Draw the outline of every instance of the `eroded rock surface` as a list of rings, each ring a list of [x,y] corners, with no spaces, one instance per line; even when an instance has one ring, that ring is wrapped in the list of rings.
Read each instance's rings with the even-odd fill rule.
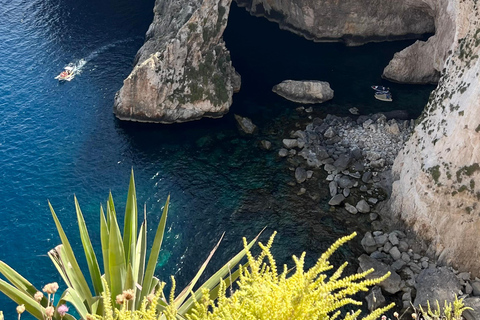
[[[221,38],[227,22],[231,0],[205,0],[201,1],[189,0],[158,0],[154,7],[155,17],[147,33],[147,41],[137,54],[136,65],[115,98],[114,113],[119,119],[136,121],[168,123],[191,121],[205,117],[220,117],[228,111],[231,104],[233,91],[239,88],[239,78],[231,64],[229,52]]]
[[[426,41],[417,41],[412,45],[397,53],[384,70],[383,77],[392,81],[404,83],[426,84],[427,83],[437,83],[438,81],[450,48],[454,40],[455,32],[455,23],[454,19],[455,1],[443,0],[407,0],[406,3],[412,7],[417,6],[426,10],[435,18],[435,35],[431,37]]]
[[[319,81],[302,81],[286,80],[278,84],[273,87],[272,90],[274,92],[286,99],[294,102],[306,104],[310,104],[321,103],[326,101],[332,99],[334,95],[334,91],[330,87],[329,82]]]
[[[357,45],[373,41],[380,41],[410,38],[416,35],[434,32],[433,18],[429,14],[428,7],[424,6],[412,5],[405,1],[391,1],[371,0],[349,1],[325,0],[318,1],[312,0],[237,0],[238,5],[246,7],[253,16],[264,16],[270,20],[279,23],[280,28],[288,30],[315,41],[343,41],[348,45]]]
[[[454,24],[454,43],[449,49],[453,53],[447,59],[444,72],[424,111],[412,136],[396,159],[393,167],[394,179],[390,208],[396,216],[402,219],[422,238],[429,242],[431,250],[441,262],[451,264],[463,271],[468,269],[474,276],[480,276],[480,243],[477,239],[480,228],[480,131],[480,86],[479,82],[480,62],[478,55],[480,48],[479,7],[475,0],[440,2],[437,3],[447,6]]]

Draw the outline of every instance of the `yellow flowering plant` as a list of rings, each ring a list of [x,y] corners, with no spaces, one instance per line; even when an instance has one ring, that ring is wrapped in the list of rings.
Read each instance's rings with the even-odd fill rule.
[[[311,320],[332,320],[336,319],[353,320],[360,316],[360,310],[342,315],[341,308],[350,305],[361,305],[362,303],[350,297],[360,291],[367,291],[369,287],[381,282],[388,277],[388,273],[379,278],[373,279],[365,278],[372,270],[348,276],[341,277],[348,263],[341,265],[330,277],[324,273],[334,267],[327,261],[335,251],[343,244],[354,237],[355,233],[337,240],[317,261],[315,265],[307,271],[304,271],[305,252],[298,258],[294,256],[295,268],[290,270],[284,265],[282,274],[278,274],[276,263],[270,250],[274,239],[275,232],[266,245],[259,243],[261,250],[260,256],[254,258],[244,238],[244,244],[248,260],[245,266],[240,266],[238,271],[239,277],[237,281],[238,287],[229,297],[226,291],[231,282],[230,276],[223,281],[213,291],[203,287],[203,294],[199,299],[194,301],[194,307],[188,312],[184,314],[179,314],[174,301],[175,281],[172,276],[172,287],[167,308],[158,309],[158,301],[161,296],[159,291],[154,292],[151,297],[145,297],[139,309],[131,311],[125,303],[119,308],[114,308],[110,302],[112,297],[107,289],[102,296],[105,303],[105,312],[103,316],[88,315],[87,320],[225,320],[229,319],[248,320],[289,320],[294,319]],[[378,309],[363,318],[363,320],[373,320],[378,318],[386,311],[394,306],[393,303],[385,307]],[[164,283],[159,287],[163,289]]]

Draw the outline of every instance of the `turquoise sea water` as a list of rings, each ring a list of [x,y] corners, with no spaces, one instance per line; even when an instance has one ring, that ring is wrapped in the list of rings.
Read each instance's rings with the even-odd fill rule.
[[[412,42],[376,44],[355,48],[346,48],[339,44],[315,44],[280,30],[275,24],[251,16],[234,6],[225,38],[236,67],[243,77],[242,92],[235,96],[232,112],[222,119],[208,119],[192,123],[168,126],[121,123],[112,115],[113,97],[132,68],[133,57],[140,46],[152,17],[153,0],[66,1],[58,0],[0,0],[0,258],[24,275],[39,288],[51,281],[62,283],[45,253],[60,242],[46,202],[51,202],[70,237],[73,246],[80,249],[73,199],[75,193],[80,203],[93,241],[99,243],[98,221],[100,204],[104,203],[110,190],[113,194],[119,214],[123,211],[131,167],[135,170],[139,203],[146,206],[150,229],[154,230],[167,194],[172,198],[165,242],[158,266],[158,275],[176,274],[180,287],[188,282],[223,232],[227,234],[212,263],[212,271],[241,247],[241,236],[252,238],[266,225],[266,236],[276,229],[279,233],[276,251],[282,263],[289,255],[308,250],[310,262],[335,239],[363,225],[329,212],[324,185],[311,186],[322,196],[316,201],[296,197],[287,183],[292,180],[292,173],[284,162],[277,159],[275,153],[258,149],[259,138],[269,138],[277,148],[299,116],[294,111],[295,106],[270,93],[271,86],[287,78],[311,78],[330,81],[336,93],[335,100],[314,108],[320,113],[332,112],[342,114],[353,105],[365,113],[386,108],[407,108],[416,116],[424,105],[431,87],[390,85],[396,100],[390,107],[375,100],[369,85],[379,83],[381,70],[393,53]],[[233,119],[233,112],[251,117],[261,129],[259,136],[247,137],[239,134]],[[79,63],[82,59],[86,62],[78,76],[72,82],[60,83],[53,78],[69,63]],[[4,310],[7,319],[15,318],[14,303],[0,294],[0,310]],[[342,251],[341,259],[352,259],[358,241]],[[86,271],[83,256],[79,253],[79,259]]]

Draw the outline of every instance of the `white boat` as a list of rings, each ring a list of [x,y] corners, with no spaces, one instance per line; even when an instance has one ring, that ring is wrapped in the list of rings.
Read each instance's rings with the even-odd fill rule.
[[[66,66],[62,72],[57,76],[54,78],[62,81],[71,81],[75,76],[75,66],[69,65],[70,66]]]
[[[379,100],[384,101],[390,102],[393,101],[391,93],[387,91],[380,91],[375,93],[374,97]]]

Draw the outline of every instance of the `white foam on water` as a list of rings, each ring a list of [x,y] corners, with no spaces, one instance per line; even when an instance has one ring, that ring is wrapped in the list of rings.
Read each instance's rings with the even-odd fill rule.
[[[75,60],[67,64],[65,67],[70,66],[70,67],[74,67],[74,74],[77,75],[81,73],[85,65],[92,60],[96,58],[101,54],[112,48],[120,44],[128,43],[136,39],[132,38],[127,39],[119,40],[103,46],[95,50],[85,57],[77,60]]]

